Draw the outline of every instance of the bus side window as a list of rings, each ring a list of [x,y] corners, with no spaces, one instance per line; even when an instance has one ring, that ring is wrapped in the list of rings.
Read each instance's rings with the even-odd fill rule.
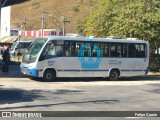
[[[46,57],[48,53],[50,45],[46,45],[42,52],[40,56],[39,61],[45,60],[47,57]]]
[[[135,56],[136,58],[136,49],[135,44],[130,44],[128,45],[129,53],[128,57],[134,58]]]
[[[71,46],[71,56],[78,56],[75,54],[76,44],[76,43],[72,41]]]
[[[109,55],[109,45],[110,44],[107,43],[103,44],[102,51],[103,51],[103,55],[104,57],[108,57]]]
[[[127,57],[127,52],[128,50],[127,51],[127,47],[128,49],[127,44],[123,44],[122,46],[122,50],[121,57]]]
[[[77,45],[76,47],[77,43],[76,41],[66,41],[65,44],[65,53],[64,51],[65,55],[66,56],[70,57],[68,56],[73,57],[74,57],[78,55],[77,50],[76,52],[77,47],[76,49]]]
[[[54,45],[52,44],[50,47],[48,54],[48,55],[55,56],[56,56],[56,50]]]
[[[91,43],[87,42],[83,45],[85,45],[84,50],[84,57],[91,57],[92,55],[91,54],[91,50],[92,46],[91,48]]]
[[[70,55],[69,51],[65,51],[65,56],[70,56]]]
[[[110,47],[110,57],[117,57],[116,45],[115,44],[111,44]]]
[[[55,45],[53,44],[51,45],[50,45],[49,49],[46,56],[47,56],[48,60],[50,58],[57,57],[61,57],[63,54],[63,46],[59,45]]]
[[[143,44],[136,44],[136,57],[141,58],[145,58],[146,57],[145,54],[145,45]]]
[[[76,41],[75,44],[75,56],[77,57],[78,56],[79,58],[79,55],[80,43]]]
[[[69,57],[71,55],[70,52],[70,43],[71,42],[67,41],[65,43],[65,56]]]

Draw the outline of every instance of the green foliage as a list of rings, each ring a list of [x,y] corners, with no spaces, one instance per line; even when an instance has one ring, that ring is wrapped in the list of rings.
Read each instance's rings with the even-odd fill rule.
[[[76,23],[76,28],[79,34],[80,33],[82,35],[84,35],[84,29],[85,25],[84,27],[84,21],[82,20],[78,20]]]
[[[85,25],[87,34],[94,34],[95,36],[104,37],[111,35],[117,35],[123,37],[137,37],[141,39],[149,39],[156,38],[160,35],[157,34],[160,28],[158,26],[160,23],[160,2],[157,0],[100,0],[102,1],[98,1],[95,5],[93,10],[90,14]]]
[[[130,37],[135,37],[141,39],[148,40],[150,41],[151,51],[152,55],[156,49],[160,47],[160,18],[160,1],[158,0],[100,0],[98,1],[97,1],[87,19],[85,25],[85,31],[87,36],[92,35],[99,37],[106,37],[111,35],[114,36],[119,36],[123,38]]]

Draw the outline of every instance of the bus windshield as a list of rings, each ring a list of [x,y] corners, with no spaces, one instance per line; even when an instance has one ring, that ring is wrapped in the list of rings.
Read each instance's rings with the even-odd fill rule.
[[[37,39],[30,45],[28,50],[27,50],[25,55],[23,57],[22,61],[25,62],[30,63],[35,62],[40,51],[47,40],[48,39],[42,38],[44,39],[40,38],[42,39]]]

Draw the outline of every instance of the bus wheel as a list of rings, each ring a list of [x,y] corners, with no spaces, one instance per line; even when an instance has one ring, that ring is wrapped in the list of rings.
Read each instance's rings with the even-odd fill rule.
[[[43,78],[44,81],[52,81],[55,77],[55,72],[53,70],[49,69],[50,70],[46,70],[44,73]]]
[[[111,70],[109,77],[109,80],[114,81],[118,80],[119,76],[119,71],[117,70]]]

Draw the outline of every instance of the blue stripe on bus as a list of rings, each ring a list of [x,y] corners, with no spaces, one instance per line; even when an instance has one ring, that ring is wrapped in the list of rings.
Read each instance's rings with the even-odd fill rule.
[[[108,70],[81,70],[84,71],[103,71],[101,72],[106,71],[110,71]]]
[[[130,72],[130,70],[120,70],[123,72]]]
[[[131,71],[138,72],[145,71],[143,70],[133,70]]]
[[[56,71],[63,72],[108,72],[110,70],[78,70],[74,69],[76,70],[72,69],[68,70],[67,70],[60,69]],[[146,72],[146,70],[131,70],[123,69],[125,70],[121,70],[121,72]]]
[[[60,69],[56,71],[63,72],[78,72],[85,71],[90,72],[99,71],[103,71],[101,72],[105,71],[105,72],[110,70],[63,70]]]
[[[146,70],[120,70],[123,72],[146,72]]]

